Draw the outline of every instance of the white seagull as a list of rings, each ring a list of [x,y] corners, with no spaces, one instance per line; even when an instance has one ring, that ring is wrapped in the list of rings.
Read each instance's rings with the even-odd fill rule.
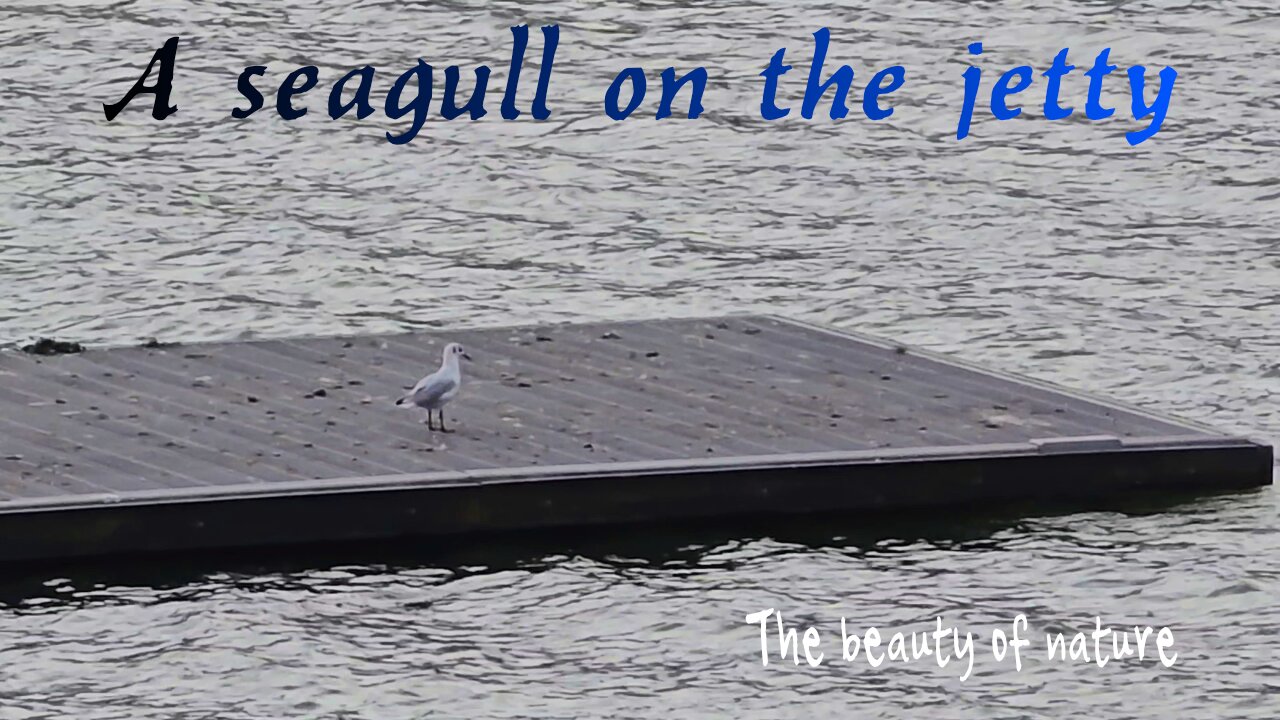
[[[462,377],[459,358],[471,359],[461,344],[451,342],[444,348],[440,368],[420,380],[409,393],[396,401],[396,406],[415,407],[427,409],[427,423],[430,429],[434,431],[432,412],[439,411],[441,432],[449,432],[445,426],[443,407],[457,395],[462,383]]]

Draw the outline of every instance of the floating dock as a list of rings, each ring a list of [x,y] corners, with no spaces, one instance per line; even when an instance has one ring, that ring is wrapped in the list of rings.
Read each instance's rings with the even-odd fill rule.
[[[1240,489],[1272,483],[1272,450],[1266,444],[867,337],[772,317],[732,317],[106,349],[51,356],[0,352],[0,560],[46,560],[81,556],[667,521],[681,519],[1107,498],[1136,491]],[[392,406],[395,399],[439,363],[441,348],[449,341],[462,342],[472,357],[461,394],[446,411],[452,433],[429,432],[422,413]]]

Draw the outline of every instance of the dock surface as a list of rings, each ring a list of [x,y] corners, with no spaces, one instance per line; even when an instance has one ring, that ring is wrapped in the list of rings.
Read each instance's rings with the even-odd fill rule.
[[[704,516],[919,506],[1000,500],[1099,497],[1152,488],[1223,490],[1269,484],[1272,476],[1271,447],[1204,427],[869,338],[772,317],[729,317],[108,349],[45,357],[15,351],[0,353],[0,560],[651,521]],[[439,364],[441,348],[451,340],[463,343],[474,362],[464,363],[464,389],[445,412],[451,433],[429,432],[422,412],[393,407],[396,398]]]

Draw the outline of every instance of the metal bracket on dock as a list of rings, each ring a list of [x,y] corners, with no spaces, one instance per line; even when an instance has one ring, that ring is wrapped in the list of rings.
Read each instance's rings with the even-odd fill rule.
[[[1034,446],[1040,454],[1054,454],[1074,452],[1087,452],[1123,448],[1123,442],[1120,438],[1110,435],[1097,435],[1093,436],[1083,436],[1054,438],[1032,439],[1029,443]]]
[[[1110,435],[1035,439],[1028,441],[1040,454],[1058,454],[1103,451],[1123,449],[1159,449],[1163,450],[1186,449],[1201,449],[1217,447],[1234,447],[1256,445],[1253,441],[1245,438],[1222,436],[1184,435],[1157,437],[1121,438]]]

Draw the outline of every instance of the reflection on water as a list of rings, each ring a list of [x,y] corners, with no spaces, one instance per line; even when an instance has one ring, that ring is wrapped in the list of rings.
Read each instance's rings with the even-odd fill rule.
[[[508,3],[81,3],[20,1],[0,7],[0,59],[7,111],[0,115],[0,342],[50,335],[94,343],[212,339],[762,310],[869,331],[1271,439],[1280,438],[1280,343],[1274,332],[1280,285],[1275,147],[1279,141],[1272,6],[1259,2],[820,3]],[[269,568],[256,575],[195,573],[163,589],[145,582],[51,582],[0,614],[0,716],[253,717],[784,716],[854,710],[870,716],[1009,717],[1093,715],[1135,717],[1198,709],[1203,717],[1268,717],[1264,692],[1274,691],[1276,495],[1269,490],[1141,514],[1084,512],[981,529],[856,536],[857,520],[821,526],[802,542],[765,527],[682,546],[655,530],[658,552],[549,549],[497,567],[489,544],[464,557],[321,569]],[[1174,670],[1033,664],[1019,675],[980,665],[967,684],[921,665],[871,674],[840,666],[762,669],[743,614],[772,604],[820,625],[918,626],[937,613],[983,628],[1023,610],[1042,623],[1085,627],[1096,613],[1113,622],[1171,623],[1188,647]],[[356,65],[376,65],[375,100],[419,56],[436,65],[492,66],[490,114],[479,122],[432,120],[409,146],[384,141],[408,121],[328,121],[318,92],[308,116],[288,124],[268,112],[233,122],[237,73],[248,64],[268,65],[264,89],[301,64],[319,64],[322,89]],[[1117,116],[1095,124],[1079,116],[1088,82],[1068,75],[1062,96],[1078,115],[1052,124],[1029,112],[1015,121],[979,120],[963,143],[953,140],[967,43],[982,39],[987,75],[1023,62],[1042,70],[1063,46],[1081,68],[1106,46],[1115,65],[1179,68],[1170,116],[1156,138],[1129,148],[1126,78],[1105,85]],[[819,26],[833,31],[828,63],[850,63],[858,93],[874,71],[897,62],[908,69],[890,121],[759,120],[760,70],[779,46],[799,68]],[[709,69],[706,111],[697,121],[605,118],[600,102],[614,73],[629,66]],[[503,121],[496,110],[514,23],[561,25],[548,122]],[[155,123],[141,101],[111,124],[101,117],[168,35],[181,34],[173,118]],[[541,46],[532,33],[523,92],[531,93]],[[782,82],[783,102],[797,103],[804,78],[798,69]],[[1025,95],[1032,109],[1043,99],[1040,83]]]
[[[747,526],[510,539],[467,545],[348,549],[329,559],[277,556],[267,563],[222,559],[224,571],[199,570],[178,559],[126,568],[92,568],[12,585],[0,617],[1,707],[88,717],[169,717],[215,711],[219,717],[425,717],[530,717],[787,716],[859,706],[885,717],[1077,717],[1082,703],[1106,717],[1139,718],[1181,710],[1207,717],[1270,717],[1266,704],[1278,668],[1274,654],[1276,495],[1266,491],[1188,501],[1059,514],[1012,512],[974,517],[825,518]],[[925,632],[939,615],[982,641],[1024,612],[1041,653],[1028,652],[1021,673],[979,651],[972,676],[961,684],[956,673],[922,661],[874,671],[839,660],[840,617],[853,628]],[[1171,669],[1131,660],[1102,667],[1046,661],[1039,636],[1090,630],[1096,615],[1111,626],[1173,626],[1179,661]],[[819,627],[830,659],[817,669],[774,662],[760,668],[758,635],[744,615],[772,606],[789,621]]]

